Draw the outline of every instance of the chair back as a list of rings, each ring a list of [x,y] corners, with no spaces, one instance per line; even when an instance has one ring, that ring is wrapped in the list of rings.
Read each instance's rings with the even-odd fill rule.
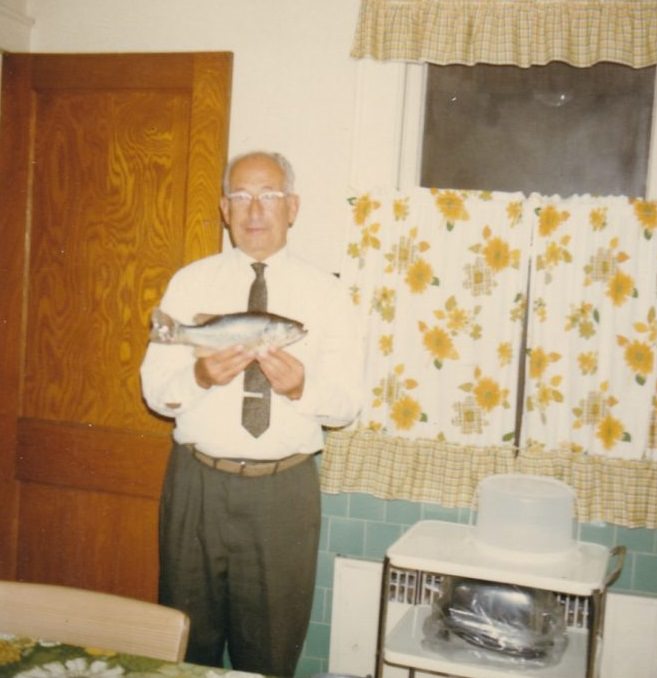
[[[182,661],[187,647],[190,619],[183,612],[157,604],[117,595],[57,585],[6,581],[0,581],[0,632],[81,646],[98,648],[173,661]]]

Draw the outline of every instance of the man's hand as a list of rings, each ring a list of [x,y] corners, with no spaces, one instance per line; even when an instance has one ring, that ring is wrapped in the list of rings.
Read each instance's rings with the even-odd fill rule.
[[[214,385],[225,385],[229,383],[237,376],[242,373],[253,360],[257,360],[264,374],[270,383],[273,391],[294,401],[302,397],[305,381],[305,369],[303,363],[287,352],[281,349],[268,348],[260,354],[255,354],[239,345],[219,351],[211,352],[207,349],[196,349],[197,359],[194,368],[195,377],[197,382],[202,388],[207,389]]]
[[[207,349],[196,349],[197,359],[194,368],[195,377],[197,382],[202,388],[207,389],[214,385],[226,385],[245,369],[253,359],[252,353],[247,351],[242,346],[238,345],[226,349],[209,353]]]
[[[270,383],[273,391],[292,400],[300,399],[304,391],[305,376],[305,369],[303,363],[287,352],[281,349],[268,348],[262,353],[255,356],[264,374]]]

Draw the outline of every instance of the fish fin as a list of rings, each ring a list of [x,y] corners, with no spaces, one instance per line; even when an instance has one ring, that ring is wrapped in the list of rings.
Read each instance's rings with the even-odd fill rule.
[[[151,329],[149,339],[156,343],[170,343],[175,340],[179,323],[159,308],[155,308],[151,317]]]
[[[193,320],[194,324],[198,326],[206,324],[212,322],[221,317],[222,316],[215,314],[199,313],[194,315]]]

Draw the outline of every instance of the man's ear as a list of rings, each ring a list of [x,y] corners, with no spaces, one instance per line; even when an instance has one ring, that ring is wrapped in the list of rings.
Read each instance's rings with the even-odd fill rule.
[[[221,196],[220,203],[220,209],[223,220],[226,226],[229,226],[229,202],[227,198]]]
[[[291,194],[286,197],[288,208],[288,223],[290,228],[293,225],[296,219],[299,210],[300,204],[300,200],[299,195],[295,194]]]

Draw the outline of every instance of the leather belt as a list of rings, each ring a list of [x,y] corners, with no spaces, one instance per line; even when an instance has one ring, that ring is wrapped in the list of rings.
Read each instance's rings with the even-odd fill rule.
[[[311,455],[298,453],[279,460],[269,462],[263,461],[238,460],[214,457],[201,452],[192,445],[188,445],[194,458],[205,465],[220,471],[245,477],[260,477],[276,474],[293,467],[308,459]]]

